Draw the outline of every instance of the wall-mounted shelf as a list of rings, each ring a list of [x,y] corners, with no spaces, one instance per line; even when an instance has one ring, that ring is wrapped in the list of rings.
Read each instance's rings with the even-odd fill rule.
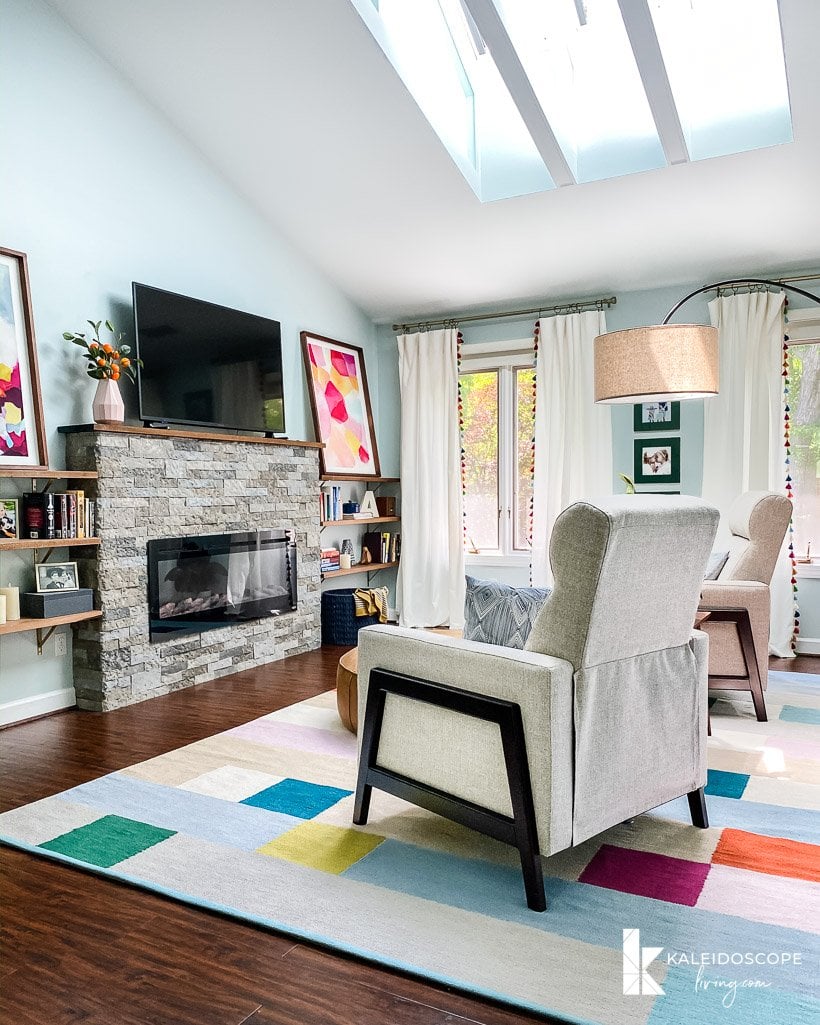
[[[400,483],[400,478],[396,477],[378,477],[366,475],[325,474],[324,474],[320,476],[320,481],[325,482],[368,482],[377,484]]]
[[[400,517],[396,516],[387,516],[383,517],[359,518],[349,518],[338,520],[324,520],[320,521],[321,528],[337,526],[364,526],[372,524],[400,522]]]
[[[62,539],[0,539],[0,551],[7,551],[41,549],[53,549],[88,546],[100,546],[100,538],[64,538]]]
[[[69,615],[44,618],[24,618],[0,624],[0,635],[24,632],[37,632],[37,647],[38,655],[42,654],[44,646],[56,627],[101,618],[103,613],[98,610],[93,610]]]
[[[396,567],[399,565],[398,561],[384,563],[360,563],[348,569],[342,569],[326,572],[321,575],[326,579],[355,574],[369,574],[377,571]]]
[[[26,478],[34,480],[98,480],[98,473],[94,471],[80,471],[45,469],[18,467],[12,468],[0,468],[0,478]]]

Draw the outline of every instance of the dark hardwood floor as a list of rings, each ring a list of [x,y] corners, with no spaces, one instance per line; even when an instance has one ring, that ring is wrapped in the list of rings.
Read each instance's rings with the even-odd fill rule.
[[[316,1025],[507,1025],[542,1020],[248,925],[0,845],[0,1022],[4,1025]],[[14,808],[206,737],[333,687],[340,648],[327,648],[105,714],[69,711],[0,730],[0,809]]]

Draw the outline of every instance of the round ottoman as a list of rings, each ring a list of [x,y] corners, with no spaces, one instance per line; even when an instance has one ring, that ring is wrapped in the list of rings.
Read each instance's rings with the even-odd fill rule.
[[[357,691],[358,649],[354,648],[341,656],[337,669],[336,679],[337,695],[337,707],[340,718],[344,726],[353,733],[357,733],[358,717],[358,695]]]

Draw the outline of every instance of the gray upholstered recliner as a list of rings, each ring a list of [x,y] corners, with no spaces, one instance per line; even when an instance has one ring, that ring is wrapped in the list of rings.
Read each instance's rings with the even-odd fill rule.
[[[720,609],[700,626],[710,636],[709,665],[710,689],[750,690],[759,722],[767,719],[763,694],[767,686],[770,615],[770,584],[792,512],[791,502],[785,497],[772,492],[755,491],[743,494],[734,502],[728,514],[728,523],[732,536],[729,557],[716,580],[703,582],[701,610]]]
[[[569,507],[556,520],[549,548],[556,586],[536,620],[525,651],[388,626],[366,628],[359,633],[359,697],[360,751],[354,822],[366,823],[372,788],[381,789],[518,846],[530,908],[545,909],[540,854],[551,855],[683,794],[689,795],[694,824],[705,826],[707,637],[692,629],[703,577],[718,522],[718,511],[693,497],[619,496]]]

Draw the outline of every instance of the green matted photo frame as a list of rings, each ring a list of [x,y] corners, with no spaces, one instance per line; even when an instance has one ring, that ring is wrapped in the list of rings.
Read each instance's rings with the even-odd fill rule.
[[[657,401],[645,403],[634,404],[633,420],[634,432],[639,433],[675,431],[680,430],[680,401]]]
[[[663,437],[659,438],[634,438],[634,455],[633,478],[635,484],[680,484],[680,437]]]

